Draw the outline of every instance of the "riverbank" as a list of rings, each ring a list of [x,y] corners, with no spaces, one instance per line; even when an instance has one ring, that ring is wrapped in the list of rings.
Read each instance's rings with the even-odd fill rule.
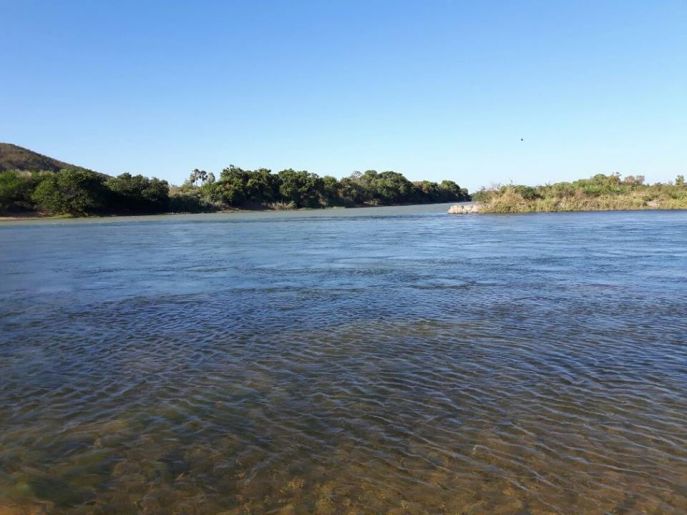
[[[346,207],[334,206],[323,208],[278,209],[231,209],[200,213],[184,212],[177,212],[150,214],[129,214],[107,215],[75,216],[64,215],[56,216],[8,216],[0,217],[0,226],[10,226],[16,224],[69,223],[115,223],[133,221],[147,221],[166,220],[171,221],[187,219],[200,221],[209,220],[224,220],[229,218],[237,220],[281,218],[287,219],[304,218],[318,218],[372,216],[377,216],[389,213],[400,214],[419,210],[423,212],[440,214],[444,213],[451,207],[451,203],[433,203],[431,204],[407,204],[391,206],[368,206]]]
[[[75,218],[69,215],[55,215],[43,214],[32,212],[30,213],[25,213],[9,215],[4,215],[0,216],[0,222],[5,222],[22,221],[33,220],[56,219],[64,219]]]
[[[672,210],[687,209],[687,187],[682,176],[678,176],[674,183],[665,183],[645,184],[643,177],[628,176],[622,179],[619,174],[607,175],[600,174],[588,179],[537,186],[509,185],[480,190],[473,197],[477,201],[475,210],[470,212],[494,213],[563,212],[587,211],[658,210]]]
[[[164,180],[125,173],[114,178],[82,169],[68,168],[53,172],[45,171],[15,170],[0,171],[0,214],[21,213],[82,216],[213,212],[229,209],[265,209],[284,210],[310,208],[427,204],[470,200],[469,192],[451,180],[444,180],[439,183],[428,181],[409,181],[401,173],[390,171],[379,172],[372,170],[357,172],[341,179],[329,176],[322,177],[309,171],[287,169],[274,174],[268,169],[246,170],[231,166],[219,173],[219,178],[202,170],[195,170],[181,186],[171,186]]]

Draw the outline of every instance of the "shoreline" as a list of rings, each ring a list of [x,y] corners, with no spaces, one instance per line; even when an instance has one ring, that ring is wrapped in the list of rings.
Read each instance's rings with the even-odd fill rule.
[[[43,215],[34,213],[10,216],[6,215],[0,216],[0,224],[6,224],[33,221],[84,220],[104,220],[137,217],[183,216],[192,215],[230,214],[293,212],[305,212],[309,213],[336,210],[403,207],[416,206],[433,206],[449,204],[451,203],[443,203],[383,205],[379,206],[367,205],[345,207],[341,206],[332,206],[321,208],[265,209],[225,209],[214,211],[192,212],[172,212],[137,214],[121,214],[82,216],[60,215]],[[654,206],[588,209],[521,210],[517,211],[490,210],[480,203],[466,202],[451,204],[447,212],[452,215],[518,215],[564,213],[626,212],[653,211],[687,211],[686,207],[668,207]]]
[[[290,213],[301,212],[313,213],[334,210],[343,210],[377,208],[385,208],[419,206],[438,206],[452,204],[449,202],[436,202],[438,203],[409,204],[375,205],[337,206],[331,206],[316,208],[305,207],[301,208],[249,208],[234,208],[195,212],[187,211],[152,213],[126,213],[102,215],[81,216],[63,215],[43,215],[36,213],[28,213],[20,215],[0,215],[0,223],[7,223],[33,221],[76,220],[104,220],[120,218],[198,215],[225,214],[268,213],[286,212]]]
[[[562,213],[584,213],[607,212],[628,212],[651,211],[687,211],[687,207],[671,207],[649,206],[640,207],[598,208],[577,209],[523,210],[510,211],[500,210],[492,210],[485,208],[483,204],[474,204],[472,209],[468,208],[463,204],[456,204],[449,208],[448,214],[457,215],[479,214],[486,215],[520,215],[539,214]]]

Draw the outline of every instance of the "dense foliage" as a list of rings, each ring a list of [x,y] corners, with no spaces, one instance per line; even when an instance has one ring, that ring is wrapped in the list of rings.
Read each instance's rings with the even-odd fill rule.
[[[62,170],[58,172],[38,172],[8,171],[0,172],[0,213],[18,213],[34,211],[51,214],[66,214],[76,216],[95,214],[129,213],[133,214],[166,212],[170,207],[169,187],[165,180],[151,179],[138,175],[123,174],[118,177],[109,177],[83,169],[76,168]]]
[[[502,213],[519,212],[606,210],[655,209],[687,209],[687,187],[683,176],[679,174],[674,183],[664,183],[646,184],[643,176],[629,176],[622,178],[620,174],[598,174],[591,178],[568,182],[562,182],[535,187],[519,185],[498,186],[490,189],[482,189],[473,196],[481,204],[480,211]]]
[[[32,195],[40,180],[39,174],[8,171],[0,172],[0,212],[14,212],[31,210],[34,206]]]
[[[195,197],[202,203],[224,207],[315,208],[333,206],[392,205],[399,204],[445,202],[466,200],[470,198],[466,190],[460,188],[454,181],[444,181],[439,184],[427,181],[412,183],[401,174],[393,171],[379,172],[371,170],[362,173],[358,172],[340,180],[330,176],[321,177],[311,172],[288,169],[275,174],[266,169],[246,170],[231,166],[222,171],[217,181],[214,175],[196,169],[178,192]]]
[[[103,210],[108,204],[108,191],[105,186],[102,177],[94,173],[82,170],[66,170],[60,173],[49,174],[42,177],[32,195],[32,200],[42,209],[51,213],[62,213],[74,215],[82,215]]]
[[[259,209],[264,208],[317,208],[333,206],[366,206],[461,201],[471,199],[466,191],[452,181],[437,183],[426,181],[412,183],[398,172],[388,171],[379,173],[375,171],[357,172],[346,178],[339,180],[330,176],[321,177],[311,172],[288,169],[275,174],[266,169],[246,170],[232,166],[222,170],[218,179],[211,173],[196,169],[181,187],[170,187],[166,181],[126,173],[116,177],[109,177],[82,169],[66,169],[55,172],[0,171],[0,212],[11,213],[33,211],[44,213],[80,216],[92,214],[133,214],[175,212],[200,212],[231,208]]]

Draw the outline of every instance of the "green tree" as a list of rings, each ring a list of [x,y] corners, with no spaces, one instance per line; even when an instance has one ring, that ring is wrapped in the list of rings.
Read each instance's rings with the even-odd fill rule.
[[[340,184],[335,177],[329,176],[324,176],[322,179],[322,193],[324,202],[327,206],[331,206],[340,205],[343,203],[340,194]]]
[[[281,171],[278,175],[280,183],[279,186],[279,192],[283,200],[287,202],[293,202],[296,207],[321,207],[324,184],[321,178],[315,174],[305,171],[296,171],[291,169]]]
[[[240,168],[231,165],[222,171],[214,193],[216,199],[228,205],[239,206],[246,202],[246,184],[248,180],[248,176],[247,172]]]
[[[258,169],[260,170],[247,172],[245,187],[245,196],[250,203],[259,204],[268,204],[277,201],[279,197],[279,180],[277,176],[273,175],[270,170],[266,169]]]
[[[470,200],[470,196],[465,188],[461,188],[458,184],[453,181],[449,180],[444,180],[439,184],[439,188],[441,192],[441,201],[444,202],[461,201],[465,201]]]
[[[31,199],[41,208],[53,214],[85,215],[94,213],[102,210],[106,203],[108,192],[104,184],[103,177],[93,172],[77,169],[65,169],[45,177],[36,188]]]
[[[364,205],[368,200],[368,195],[366,190],[362,184],[357,179],[353,177],[342,178],[338,185],[338,197],[341,204],[348,206]]]
[[[435,182],[427,181],[417,181],[414,185],[416,189],[415,200],[420,203],[431,202],[440,202],[444,201],[442,197],[442,192],[439,187]]]
[[[0,173],[0,212],[23,211],[33,209],[32,193],[40,181],[41,174],[18,171],[4,171]]]
[[[105,184],[112,194],[108,207],[112,210],[130,212],[145,213],[164,212],[169,208],[169,186],[167,182],[156,178],[148,178],[141,175],[133,176],[127,172],[116,177],[108,179]]]
[[[376,175],[375,188],[375,194],[382,204],[408,203],[412,201],[415,188],[413,184],[400,173],[391,171],[386,171]]]

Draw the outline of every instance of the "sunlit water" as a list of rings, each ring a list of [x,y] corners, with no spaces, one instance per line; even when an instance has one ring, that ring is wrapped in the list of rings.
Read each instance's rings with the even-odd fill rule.
[[[0,224],[0,512],[151,513],[335,513],[686,512],[687,504],[687,212],[584,213],[507,216],[448,216],[444,206],[304,212],[208,215]]]

